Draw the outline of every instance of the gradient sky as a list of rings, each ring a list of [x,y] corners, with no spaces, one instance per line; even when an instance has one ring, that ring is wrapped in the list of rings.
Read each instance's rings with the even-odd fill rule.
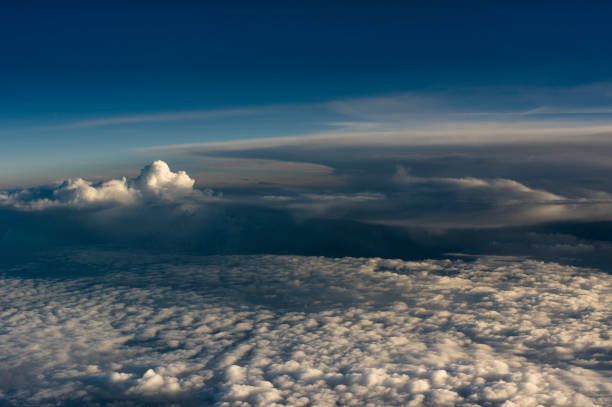
[[[607,125],[611,116],[612,45],[610,23],[612,7],[608,2],[543,2],[535,6],[531,2],[497,5],[490,2],[388,2],[375,8],[364,2],[229,2],[204,4],[197,2],[154,3],[150,2],[27,2],[4,5],[0,20],[0,187],[31,185],[77,174],[92,177],[113,176],[158,157],[141,153],[144,147],[352,131],[356,124],[370,124],[369,131],[382,129],[371,124],[385,122],[386,128],[409,129],[452,119],[441,114],[494,114],[505,121],[525,121],[525,111],[533,122],[561,118],[591,125]],[[477,117],[469,121],[491,121],[491,117]],[[382,118],[377,113],[396,113]]]
[[[610,316],[612,294],[612,2],[432,1],[218,1],[22,1],[4,2],[0,11],[0,406],[76,405],[220,405],[603,406],[612,401]]]

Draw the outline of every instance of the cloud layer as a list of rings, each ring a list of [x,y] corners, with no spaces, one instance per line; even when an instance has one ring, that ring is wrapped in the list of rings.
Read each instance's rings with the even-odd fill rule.
[[[53,185],[0,192],[0,251],[8,254],[60,246],[98,244],[114,247],[185,251],[201,254],[289,254],[370,257],[374,256],[420,259],[458,252],[469,253],[523,255],[573,264],[592,265],[609,270],[611,255],[612,185],[606,179],[604,169],[588,168],[581,173],[582,165],[552,166],[544,160],[515,161],[521,151],[467,149],[460,154],[451,148],[391,152],[387,149],[368,151],[356,149],[350,154],[324,149],[308,153],[302,150],[266,151],[264,161],[274,159],[274,174],[294,175],[282,164],[299,162],[316,156],[324,171],[315,183],[289,184],[265,182],[227,186],[220,192],[195,187],[195,178],[182,171],[172,171],[164,161],[155,161],[141,170],[138,176],[95,183],[79,178],[70,179]],[[247,150],[242,158],[229,158],[228,173],[237,160],[244,165],[252,158],[258,167],[262,160]],[[197,173],[200,185],[209,183],[205,173]],[[530,152],[538,156],[537,148]]]
[[[535,261],[506,258],[481,258],[471,262],[446,260],[414,262],[377,259],[257,256],[219,257],[165,257],[112,252],[86,251],[5,269],[0,290],[0,396],[7,405],[86,404],[121,402],[128,406],[155,403],[231,406],[315,405],[504,406],[604,406],[612,395],[609,318],[612,278],[598,271]]]

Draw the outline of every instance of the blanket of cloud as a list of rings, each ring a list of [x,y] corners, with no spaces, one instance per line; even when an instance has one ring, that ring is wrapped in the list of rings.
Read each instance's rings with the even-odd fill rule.
[[[177,256],[88,249],[79,251],[60,252],[2,269],[0,291],[0,404],[9,406],[42,405],[100,405],[335,406],[607,406],[612,400],[612,276],[595,270],[517,258],[488,257],[421,261],[285,256]]]

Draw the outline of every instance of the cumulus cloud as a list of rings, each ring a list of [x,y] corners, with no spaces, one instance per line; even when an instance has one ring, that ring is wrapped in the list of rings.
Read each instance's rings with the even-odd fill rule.
[[[450,177],[421,177],[412,175],[403,167],[399,167],[395,175],[395,180],[399,183],[404,185],[415,184],[437,184],[460,190],[467,190],[476,192],[481,196],[485,196],[489,199],[493,199],[504,203],[525,202],[538,202],[563,201],[567,198],[543,190],[533,189],[514,180],[501,178],[493,179],[484,179],[472,177],[448,178]]]
[[[278,256],[174,257],[116,252],[85,251],[4,269],[0,291],[0,402],[9,405],[37,405],[114,403],[130,405],[165,403],[228,406],[320,405],[501,406],[605,406],[611,397],[609,311],[611,304],[612,276],[593,270],[517,258],[483,257],[470,262],[445,260],[409,262],[399,260]],[[66,269],[106,269],[102,274],[62,272]]]
[[[413,259],[453,252],[526,254],[576,264],[601,264],[610,260],[608,234],[590,226],[569,224],[571,222],[612,221],[612,196],[605,185],[571,188],[565,183],[525,173],[513,178],[511,170],[483,172],[481,157],[475,165],[463,158],[412,151],[417,157],[406,165],[396,164],[385,154],[372,153],[378,161],[373,161],[365,155],[345,161],[331,161],[327,167],[343,185],[287,186],[272,184],[227,188],[224,194],[194,188],[194,179],[183,171],[173,171],[161,160],[144,167],[138,176],[95,183],[77,178],[50,186],[0,192],[0,250],[91,243],[147,248],[187,250],[203,254],[283,253],[336,256],[380,256]],[[527,229],[552,223],[563,234],[576,237],[553,242],[537,240]],[[485,169],[496,167],[485,160]],[[553,228],[543,233],[558,234]],[[332,159],[321,153],[322,160]],[[342,157],[336,151],[332,157]],[[582,174],[580,180],[589,178]]]
[[[140,174],[133,182],[134,187],[140,191],[170,199],[176,196],[188,194],[192,192],[195,181],[187,175],[185,171],[172,172],[167,164],[164,161],[158,160],[143,168]]]
[[[0,205],[21,209],[41,210],[46,208],[63,207],[79,208],[103,205],[131,205],[152,199],[171,201],[199,193],[193,188],[195,181],[184,171],[172,172],[165,161],[157,160],[142,169],[139,176],[129,180],[125,177],[94,184],[81,178],[68,179],[48,188],[38,188],[24,189],[0,194]]]
[[[532,225],[550,222],[585,221],[606,221],[612,219],[612,201],[605,192],[583,191],[584,195],[568,197],[542,189],[534,188],[512,179],[497,178],[416,176],[400,165],[393,176],[397,191],[391,206],[395,209],[396,216],[392,217],[384,213],[372,211],[371,218],[373,222],[399,226],[419,226],[439,228],[491,228]]]
[[[309,218],[347,220],[409,228],[425,228],[443,230],[471,228],[476,229],[525,226],[553,222],[608,220],[612,219],[612,200],[607,192],[599,191],[582,191],[581,195],[574,194],[569,197],[540,188],[532,187],[513,179],[499,177],[485,178],[470,176],[456,177],[415,175],[402,166],[398,166],[393,175],[386,177],[378,174],[370,179],[355,181],[354,188],[364,188],[363,183],[374,190],[357,192],[348,188],[343,191],[311,191],[280,195],[263,195],[262,199],[268,206],[285,208],[300,219]]]
[[[541,188],[535,188],[514,179],[499,177],[488,178],[471,176],[429,176],[415,175],[400,165],[393,174],[377,174],[355,180],[345,177],[346,185],[293,188],[265,185],[266,194],[260,195],[251,191],[241,191],[222,200],[224,205],[239,205],[280,210],[300,219],[332,219],[381,224],[400,227],[422,227],[443,229],[460,228],[485,228],[530,225],[549,222],[612,220],[612,200],[609,192],[593,190],[576,190],[568,196]],[[156,161],[141,170],[140,175],[131,179],[124,178],[97,183],[93,183],[80,178],[70,179],[51,186],[0,192],[0,207],[22,210],[41,210],[51,208],[97,209],[117,206],[128,207],[146,203],[179,203],[191,211],[204,208],[214,194],[212,190],[201,191],[194,188],[195,180],[183,171],[173,172],[164,161]]]
[[[612,205],[609,166],[610,145],[607,137],[601,136],[595,141],[583,142],[557,140],[551,144],[528,141],[497,145],[493,143],[468,145],[457,143],[441,146],[426,137],[423,146],[388,146],[377,137],[370,136],[367,140],[378,142],[377,146],[365,146],[344,141],[335,146],[314,142],[310,144],[253,146],[241,142],[228,149],[205,148],[188,150],[191,155],[259,159],[280,159],[316,163],[333,169],[332,175],[337,184],[333,186],[319,184],[306,188],[272,188],[267,184],[264,199],[271,207],[287,209],[300,218],[344,219],[404,228],[454,229],[516,227],[556,222],[612,221]],[[251,191],[261,187],[253,184]]]

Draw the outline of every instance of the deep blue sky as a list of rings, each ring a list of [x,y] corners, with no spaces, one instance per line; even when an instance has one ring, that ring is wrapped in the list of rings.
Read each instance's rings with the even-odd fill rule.
[[[161,242],[205,248],[208,253],[289,253],[396,257],[453,252],[509,254],[535,253],[547,258],[584,256],[609,266],[611,246],[608,240],[612,209],[612,2],[349,2],[151,2],[20,2],[4,4],[0,12],[0,240],[26,241],[68,235],[68,241],[100,241],[95,228],[130,244],[157,229]],[[172,171],[186,171],[199,189],[210,187],[219,195],[200,195],[198,218],[174,217],[167,207],[150,201],[135,206],[115,204],[125,175],[130,180],[155,159],[167,162]],[[499,232],[465,234],[421,236],[417,245],[404,228],[501,228]],[[79,177],[95,183],[114,178],[117,190],[107,199],[104,185],[90,191],[84,183],[48,185],[59,180]],[[506,227],[533,227],[548,222],[568,222],[568,227],[507,232]],[[109,223],[104,208],[85,205],[81,193],[109,205],[116,217]],[[189,226],[182,235],[165,236],[177,223]],[[570,226],[572,222],[596,222],[594,229]],[[51,208],[47,211],[21,212],[33,205]]]
[[[235,120],[219,118],[206,121],[178,120],[160,123],[70,127],[76,122],[155,113],[317,103],[347,98],[376,96],[406,92],[452,91],[466,87],[534,87],[554,89],[612,80],[612,5],[608,2],[523,2],[392,2],[263,2],[88,2],[23,2],[4,4],[0,18],[0,137],[5,184],[24,171],[49,171],[66,167],[66,159],[105,162],[128,148],[251,137],[292,135],[318,131],[335,118],[310,107],[249,122],[241,113]]]
[[[515,4],[493,5],[489,2],[472,2],[465,6],[450,2],[383,2],[375,7],[369,2],[230,2],[166,5],[153,2],[18,2],[3,6],[1,24],[3,115],[59,114],[87,112],[121,112],[125,109],[167,108],[310,101],[346,95],[471,84],[533,84],[560,85],[609,80],[611,75],[610,4],[606,2],[545,3],[539,6]]]

